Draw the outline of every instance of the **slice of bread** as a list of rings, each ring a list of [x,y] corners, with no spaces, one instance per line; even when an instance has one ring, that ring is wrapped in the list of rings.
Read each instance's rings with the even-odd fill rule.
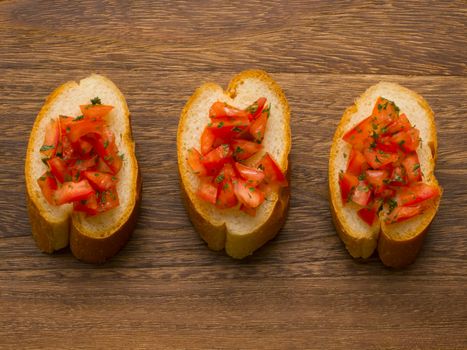
[[[25,165],[25,173],[27,204],[33,235],[39,248],[43,251],[49,253],[65,247],[70,243],[71,250],[78,259],[88,262],[102,262],[114,255],[124,246],[131,234],[135,225],[138,207],[141,197],[141,179],[135,154],[132,136],[129,111],[124,96],[112,81],[100,75],[93,74],[77,83],[70,81],[57,88],[46,100],[34,123],[29,140]],[[123,164],[118,174],[119,181],[117,187],[120,204],[118,207],[95,216],[87,216],[83,213],[72,212],[72,204],[57,206],[49,204],[45,199],[37,182],[38,178],[47,170],[47,166],[41,161],[42,156],[39,151],[43,143],[46,124],[60,115],[76,116],[81,114],[79,106],[87,103],[96,96],[100,97],[102,103],[114,106],[108,117],[109,128],[114,134],[119,152],[123,154]]]
[[[290,191],[288,187],[280,189],[278,193],[270,194],[267,199],[258,209],[255,217],[251,217],[236,208],[228,209],[219,209],[212,205],[199,199],[196,195],[199,183],[199,179],[191,170],[187,162],[187,153],[190,148],[200,149],[200,135],[210,120],[208,112],[212,104],[217,101],[222,101],[242,109],[247,107],[260,97],[266,97],[271,106],[270,115],[265,133],[263,142],[264,152],[269,152],[277,162],[284,174],[289,175],[288,155],[291,147],[290,118],[290,111],[288,103],[282,90],[266,72],[257,70],[243,71],[233,78],[225,92],[218,84],[207,83],[198,88],[185,105],[179,122],[177,138],[178,163],[183,197],[190,218],[195,228],[211,249],[216,250],[226,249],[227,254],[235,258],[244,258],[273,238],[284,224],[288,207]]]
[[[357,216],[357,207],[350,204],[343,205],[341,198],[339,184],[339,172],[346,169],[351,146],[342,139],[344,134],[362,120],[369,116],[378,97],[381,96],[394,102],[399,108],[401,113],[405,113],[412,125],[416,126],[420,132],[421,142],[417,151],[423,176],[423,182],[439,186],[434,174],[435,163],[437,154],[437,144],[436,129],[433,112],[427,102],[419,95],[414,92],[395,83],[381,82],[371,87],[356,100],[353,106],[347,108],[338,126],[334,136],[331,148],[329,164],[329,183],[330,203],[332,215],[338,234],[343,241],[350,254],[354,257],[368,258],[376,248],[383,263],[388,266],[401,267],[413,262],[421,247],[426,230],[436,214],[439,205],[440,197],[434,201],[432,206],[422,214],[412,219],[395,224],[387,225],[378,219],[371,228]],[[380,220],[385,214],[384,209],[380,214]]]

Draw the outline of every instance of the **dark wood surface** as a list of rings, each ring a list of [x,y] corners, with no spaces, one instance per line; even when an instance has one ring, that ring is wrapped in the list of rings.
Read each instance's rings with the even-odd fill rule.
[[[467,83],[467,6],[465,2],[392,2],[386,3],[279,1],[234,3],[223,2],[79,1],[0,1],[0,348],[25,348],[210,348],[425,349],[467,349],[467,143],[466,109]],[[25,205],[23,165],[28,137],[35,117],[47,95],[62,82],[87,76],[91,71],[107,75],[123,90],[133,116],[133,130],[144,183],[142,208],[136,231],[127,246],[108,263],[95,267],[75,260],[68,250],[51,256],[39,253],[31,236]],[[235,73],[252,68],[266,69],[283,86],[292,108],[292,198],[288,221],[276,239],[245,260],[236,262],[222,253],[208,250],[191,226],[179,197],[175,142],[179,112],[195,88],[205,81],[216,81],[224,86]],[[421,93],[435,110],[439,140],[439,158],[436,174],[444,189],[442,204],[416,263],[398,272],[384,267],[375,256],[365,263],[352,260],[337,237],[331,221],[327,198],[327,162],[332,135],[344,109],[369,86],[381,80],[398,82]]]

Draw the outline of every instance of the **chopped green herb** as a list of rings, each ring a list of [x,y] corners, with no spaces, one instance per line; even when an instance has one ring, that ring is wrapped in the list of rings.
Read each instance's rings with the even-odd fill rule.
[[[117,177],[113,176],[111,177],[112,181],[117,181],[118,180]]]
[[[374,142],[373,141],[370,145],[371,148],[376,148],[376,143]]]
[[[69,126],[67,126],[66,129],[66,133],[70,133],[71,130]]]
[[[380,105],[379,103],[377,107],[379,112],[380,110],[381,112],[382,107],[381,103]]]
[[[96,177],[99,177],[99,173],[95,172],[97,173],[94,173],[95,178]]]
[[[229,184],[226,182],[225,184],[224,182],[223,189],[223,190],[227,190],[229,188]]]
[[[220,174],[215,178],[215,182],[217,183],[221,183],[224,179],[225,178],[224,174]]]
[[[122,153],[118,155],[120,156],[119,157],[123,160],[124,158],[124,154]]]
[[[381,161],[377,158],[379,157],[375,156],[375,161],[379,163],[381,163]]]
[[[239,146],[238,145],[234,151],[234,154],[239,154],[244,152],[243,148],[242,148]]]
[[[254,192],[255,190],[255,188],[253,187],[249,187],[250,192]]]
[[[401,146],[405,143],[405,140],[402,140],[398,143],[400,147]]]
[[[49,159],[50,158],[42,158],[41,161],[46,165],[48,165],[48,163],[47,163]]]
[[[239,133],[243,131],[242,129],[236,126],[231,130],[234,132]]]
[[[258,107],[258,106],[257,102],[254,102],[253,104],[246,108],[246,111],[251,112],[249,113],[253,114],[257,111]]]
[[[72,120],[74,121],[72,122],[78,121],[84,118],[84,116],[82,115],[78,116]]]
[[[378,139],[379,135],[380,134],[377,134],[374,130],[373,133],[372,137],[376,140]]]
[[[360,181],[363,181],[365,178],[366,177],[364,173],[363,173],[359,175],[358,178]]]
[[[386,125],[385,128],[384,126],[381,130],[381,133],[384,134],[387,132],[388,128]]]
[[[91,104],[94,105],[100,105],[102,104],[100,98],[96,96],[96,97],[90,100]]]
[[[394,199],[390,199],[388,202],[389,206],[389,213],[390,213],[397,207],[397,203]]]
[[[102,192],[101,195],[100,201],[103,205],[106,201],[106,191]]]
[[[218,124],[217,128],[222,128],[224,124],[224,122],[222,121]]]
[[[43,145],[40,149],[41,152],[49,150],[55,148],[55,146],[51,145]]]
[[[206,126],[211,127],[212,127],[212,122],[209,122],[211,123],[207,123],[209,124]]]
[[[420,168],[420,164],[415,164],[413,167],[413,171],[415,172],[416,171]]]
[[[41,181],[45,181],[46,179],[46,177],[44,176],[42,176],[38,179]]]
[[[105,140],[103,145],[105,149],[109,146],[109,141],[107,140]]]

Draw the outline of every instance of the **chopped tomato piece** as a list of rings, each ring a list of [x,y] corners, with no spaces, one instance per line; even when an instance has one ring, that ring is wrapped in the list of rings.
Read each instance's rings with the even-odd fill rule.
[[[212,122],[207,127],[215,136],[223,139],[228,140],[239,137],[249,126],[250,122],[248,118],[217,118],[212,120]]]
[[[398,206],[408,206],[433,198],[435,198],[440,195],[440,191],[439,187],[420,182],[415,183],[408,187],[402,187],[396,194],[396,201]]]
[[[241,204],[239,209],[248,215],[254,217],[256,216],[256,208],[251,208],[242,204]]]
[[[366,170],[365,175],[366,175],[366,179],[376,193],[380,193],[385,187],[385,179],[386,181],[389,175],[387,170]]]
[[[218,147],[211,151],[203,157],[202,157],[201,161],[207,171],[208,175],[216,175],[224,165],[227,162],[231,159],[232,152],[228,144],[225,144]]]
[[[372,192],[371,191],[369,187],[367,182],[363,180],[360,180],[355,188],[351,197],[351,199],[353,202],[362,206],[367,206],[370,201]]]
[[[91,194],[95,192],[87,180],[84,179],[78,182],[65,182],[56,192],[56,203],[59,205],[66,203],[70,203],[76,201],[87,199]]]
[[[263,192],[253,186],[246,181],[241,179],[237,179],[233,181],[234,189],[235,194],[240,203],[250,208],[255,208],[259,206],[259,205],[263,203],[265,198]]]
[[[407,178],[404,167],[398,166],[394,167],[389,181],[392,186],[403,186],[407,184]]]
[[[422,213],[423,211],[423,206],[419,204],[418,205],[408,206],[396,207],[387,215],[385,219],[385,223],[388,224],[400,222],[411,218]]]
[[[389,134],[393,134],[397,133],[401,131],[407,131],[412,128],[412,127],[406,115],[402,114],[397,117],[394,120],[387,128],[387,133]]]
[[[230,208],[236,206],[238,202],[236,195],[235,196],[233,185],[231,180],[226,180],[224,181],[223,181],[219,184],[217,201],[217,205],[221,208]]]
[[[84,212],[89,215],[95,215],[99,213],[99,210],[97,201],[97,197],[96,193],[93,193],[86,199],[74,202],[74,210],[77,211]]]
[[[118,180],[116,177],[111,174],[94,171],[84,171],[83,174],[85,178],[87,178],[92,187],[96,189],[98,191],[102,191],[109,190],[110,188],[115,186]]]
[[[373,128],[377,134],[381,134],[387,127],[389,125],[399,116],[399,112],[397,107],[393,102],[382,97],[379,97],[376,102],[371,116],[376,117],[373,120],[374,125]]]
[[[349,131],[343,136],[343,140],[347,142],[357,149],[362,151],[367,142],[367,139],[372,135],[373,131],[371,124],[371,116],[362,121]]]
[[[218,188],[218,186],[212,182],[212,178],[210,177],[201,177],[200,180],[200,185],[198,189],[197,196],[203,200],[209,202],[213,204],[216,204]]]
[[[194,173],[198,175],[199,176],[205,176],[207,173],[207,171],[203,164],[201,160],[201,154],[194,148],[192,148],[188,150],[188,155],[187,160],[188,164]]]
[[[254,120],[258,118],[261,114],[264,108],[265,104],[267,100],[265,97],[262,97],[258,99],[258,100],[248,107],[245,109],[251,113],[251,120]]]
[[[238,109],[223,102],[217,101],[211,107],[209,112],[209,116],[212,118],[223,118],[227,117],[246,118],[250,117],[250,113],[246,111]]]
[[[284,187],[288,186],[288,182],[285,176],[280,168],[275,161],[268,152],[263,157],[257,167],[262,170],[265,176],[263,180],[267,183],[273,183],[279,185],[280,187]]]
[[[232,163],[228,162],[227,164],[226,162],[216,178],[215,177],[215,182],[220,183],[225,180],[230,180],[235,177],[237,176],[237,174]]]
[[[201,136],[201,152],[203,155],[208,153],[212,150],[216,137],[210,128],[206,127],[203,132]]]
[[[52,158],[56,154],[57,148],[59,142],[60,134],[59,124],[57,120],[53,120],[46,126],[45,133],[44,143],[40,149],[40,152],[48,158]]]
[[[104,212],[114,208],[118,206],[119,204],[119,200],[118,193],[115,187],[111,187],[111,188],[105,191],[99,192],[97,193],[98,211],[99,212]]]
[[[254,120],[250,126],[249,132],[250,134],[254,139],[257,143],[261,143],[264,137],[267,123],[268,119],[268,112],[265,111],[261,113],[261,115],[255,120]]]
[[[419,145],[420,140],[419,135],[419,130],[415,128],[412,128],[407,131],[402,131],[397,133],[392,136],[392,143],[399,146],[404,152],[411,152],[416,151]]]
[[[241,139],[237,139],[232,141],[231,145],[233,152],[233,157],[237,160],[244,160],[249,158],[260,150],[262,149],[262,145],[255,142],[253,142]]]
[[[372,226],[377,216],[374,210],[370,208],[365,208],[367,207],[359,209],[357,213],[360,218],[364,221],[370,226]]]
[[[77,170],[80,171],[88,170],[88,169],[96,167],[98,159],[97,160],[98,156],[96,155],[95,155],[90,158],[84,159],[77,159],[72,166],[72,168]],[[110,172],[110,168],[107,168],[107,171],[102,171],[105,172]],[[103,170],[99,170],[97,171],[101,171]]]
[[[89,154],[93,148],[93,144],[92,143],[88,141],[83,137],[78,140],[79,146],[79,150],[81,154],[81,155],[85,156]]]
[[[37,181],[45,198],[50,204],[54,205],[55,203],[54,193],[57,188],[57,183],[55,179],[49,172],[45,172]]]
[[[65,181],[71,181],[70,174],[68,170],[67,165],[61,158],[55,157],[47,161],[50,168],[50,170],[52,174],[58,181],[62,183]]]
[[[422,180],[420,165],[420,162],[418,156],[416,152],[411,152],[413,153],[408,154],[404,160],[403,159],[402,164],[405,169],[405,173],[407,174],[407,178],[409,183],[417,182]]]
[[[105,117],[113,108],[113,106],[107,105],[98,104],[92,105],[94,104],[91,104],[87,105],[81,105],[80,108],[81,112],[85,118],[91,119],[93,118],[97,119],[101,119]]]
[[[235,166],[241,177],[246,180],[250,185],[257,186],[262,182],[265,176],[264,172],[262,170],[249,167],[237,162]]]
[[[347,169],[348,172],[354,175],[359,176],[368,166],[366,159],[363,154],[359,151],[355,149],[352,148],[349,159],[349,161]]]
[[[94,120],[92,121],[86,118],[84,118],[79,120],[75,120],[69,124],[69,130],[68,136],[71,142],[71,143],[75,143],[83,136],[94,133],[101,134],[103,133],[105,126],[103,120]]]
[[[376,148],[369,147],[364,150],[363,153],[368,163],[373,169],[377,169],[381,168],[398,160],[399,158],[398,154],[394,153],[386,152],[380,149]]]
[[[112,171],[108,166],[103,160],[101,157],[97,156],[97,159],[96,170],[100,172],[111,173],[112,173]]]
[[[392,142],[392,138],[389,136],[384,136],[382,137],[378,137],[376,144],[377,144],[378,149],[380,149],[383,151],[392,153],[397,152],[399,148],[398,145],[397,145]]]
[[[344,204],[350,200],[350,197],[352,193],[357,186],[359,182],[358,177],[350,173],[347,172],[345,173],[340,174],[339,179],[339,183],[341,191],[341,194],[342,200]]]
[[[117,174],[122,165],[123,161],[123,155],[118,155],[118,149],[115,142],[114,135],[107,130],[100,135],[96,135],[93,142],[96,152],[103,160],[111,170],[113,174]]]

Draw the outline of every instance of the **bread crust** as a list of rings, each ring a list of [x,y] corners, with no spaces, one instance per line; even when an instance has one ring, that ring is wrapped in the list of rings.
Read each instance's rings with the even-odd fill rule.
[[[236,235],[229,232],[225,223],[218,225],[214,224],[205,213],[200,213],[195,203],[196,199],[195,194],[190,192],[184,185],[184,174],[180,164],[183,160],[181,135],[188,112],[193,104],[206,89],[219,89],[218,84],[208,83],[197,89],[187,102],[181,114],[177,137],[177,148],[180,182],[182,198],[189,217],[194,227],[201,237],[207,244],[210,249],[218,251],[224,249],[229,256],[237,259],[241,259],[251,254],[257,249],[276,236],[279,231],[285,223],[289,205],[290,191],[290,182],[288,187],[279,189],[278,198],[267,220],[254,231],[244,235]],[[233,99],[236,95],[237,88],[246,78],[255,78],[265,82],[272,91],[276,94],[284,108],[284,117],[286,128],[286,134],[284,158],[276,160],[282,167],[286,176],[290,180],[290,165],[288,161],[288,156],[291,147],[290,124],[290,108],[283,92],[279,86],[266,72],[259,70],[250,70],[239,73],[232,79],[224,93]],[[252,96],[253,100],[259,96]]]
[[[45,209],[41,207],[39,199],[33,189],[32,182],[37,180],[31,175],[32,161],[32,156],[36,151],[33,146],[40,123],[57,97],[71,88],[79,86],[75,81],[69,81],[55,89],[47,98],[34,123],[30,136],[25,165],[26,193],[27,206],[31,224],[32,234],[39,249],[44,252],[51,253],[65,247],[70,243],[72,253],[79,259],[85,262],[96,263],[103,262],[119,251],[128,240],[135,226],[141,195],[142,181],[134,149],[127,156],[132,158],[135,168],[131,170],[137,172],[135,189],[129,189],[135,193],[135,204],[132,208],[128,208],[129,213],[128,219],[112,232],[106,232],[105,238],[97,238],[89,236],[78,229],[75,214],[69,213],[54,221],[48,220],[45,213]],[[131,120],[124,96],[111,80],[103,76],[93,74],[91,77],[98,79],[110,86],[125,108],[125,116],[129,121],[130,127],[126,136],[128,142],[133,142],[131,126]],[[125,211],[122,217],[127,216]]]
[[[435,121],[433,112],[427,102],[415,92],[394,83],[379,83],[369,88],[356,100],[355,104],[346,109],[337,128],[333,138],[330,155],[328,179],[329,187],[330,207],[333,221],[339,236],[352,256],[356,257],[369,258],[376,248],[384,265],[391,267],[400,268],[413,263],[421,248],[429,226],[436,214],[441,196],[435,200],[431,208],[426,211],[427,216],[414,231],[403,236],[399,236],[395,225],[379,224],[380,228],[376,235],[362,237],[362,235],[357,234],[353,228],[343,222],[343,214],[336,205],[335,201],[340,200],[340,189],[332,179],[331,175],[334,170],[334,164],[338,153],[337,144],[347,129],[352,116],[358,111],[359,102],[370,96],[372,91],[380,84],[387,84],[392,89],[397,89],[405,94],[407,98],[414,99],[425,112],[426,122],[429,126],[429,133],[431,141],[428,145],[431,151],[432,157],[430,161],[430,168],[434,170],[437,153],[437,142]],[[439,186],[433,173],[430,173],[430,182]]]

